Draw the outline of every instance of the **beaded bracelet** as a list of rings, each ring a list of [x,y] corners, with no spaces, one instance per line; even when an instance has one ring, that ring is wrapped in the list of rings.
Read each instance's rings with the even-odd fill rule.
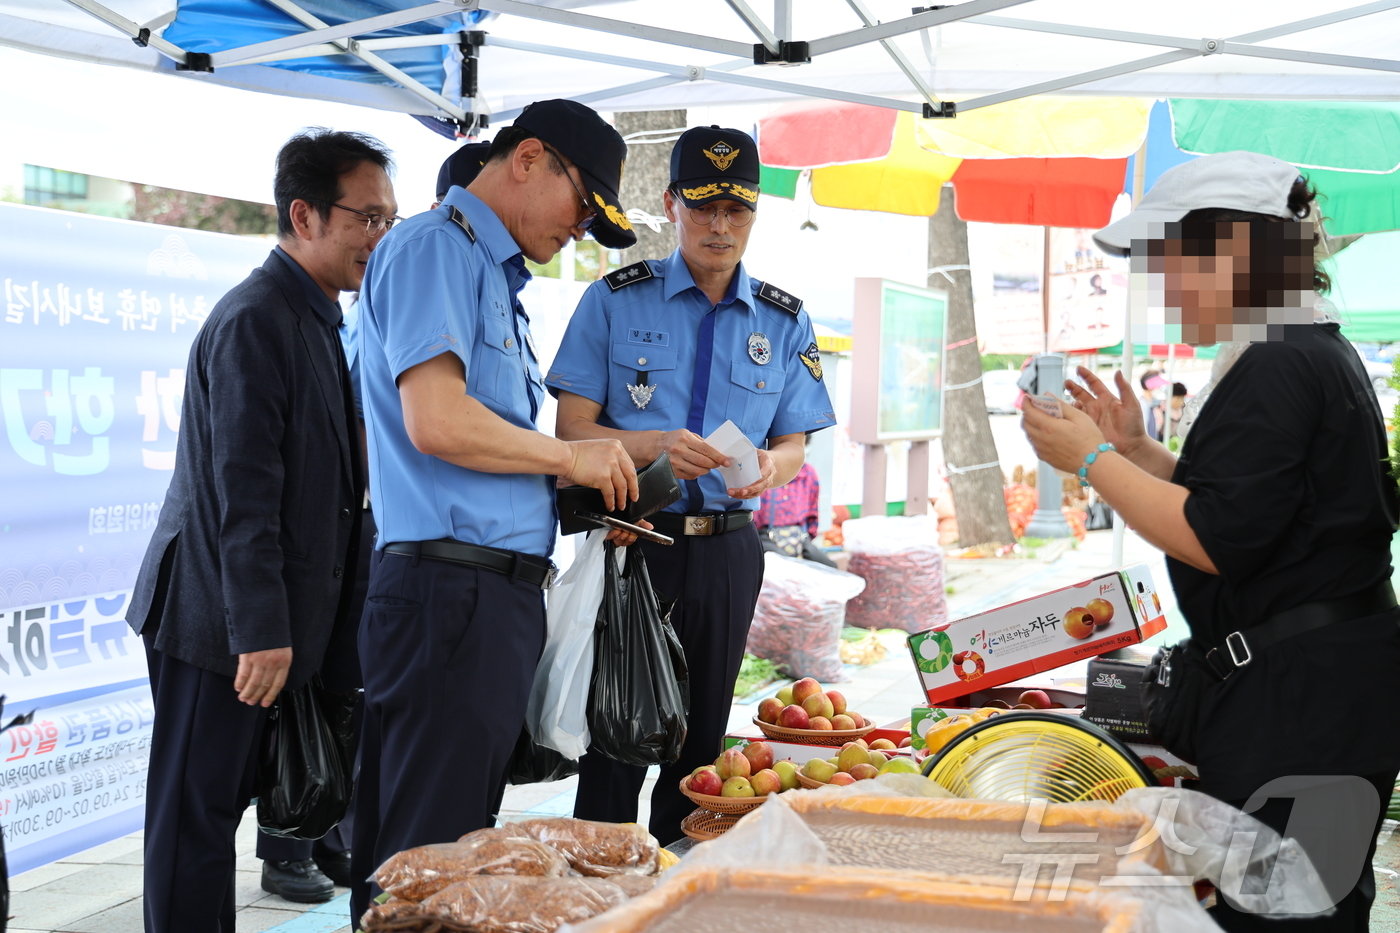
[[[1098,445],[1096,449],[1086,455],[1083,466],[1078,469],[1077,474],[1081,488],[1086,488],[1090,486],[1088,478],[1088,469],[1098,458],[1101,453],[1116,451],[1116,447],[1111,443],[1104,442]]]

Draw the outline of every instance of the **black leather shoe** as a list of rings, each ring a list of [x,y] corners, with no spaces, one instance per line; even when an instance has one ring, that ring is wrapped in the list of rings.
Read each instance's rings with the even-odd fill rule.
[[[350,887],[352,882],[351,873],[351,854],[347,851],[327,851],[323,853],[319,852],[314,855],[314,862],[321,872],[337,886],[344,887]]]
[[[263,860],[261,886],[264,891],[297,903],[320,903],[334,898],[334,886],[331,880],[320,870],[312,859],[284,861]]]

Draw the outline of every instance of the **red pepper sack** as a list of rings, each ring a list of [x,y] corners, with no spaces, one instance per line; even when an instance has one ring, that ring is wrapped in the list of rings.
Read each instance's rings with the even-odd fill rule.
[[[866,580],[866,588],[847,605],[846,623],[857,627],[897,629],[913,633],[925,631],[948,621],[944,589],[943,551],[938,544],[937,521],[932,515],[917,516],[874,516],[844,522],[845,548],[850,555],[848,570]]]
[[[840,658],[841,633],[845,623],[845,609],[848,601],[866,586],[860,577],[813,562],[766,552],[763,584],[747,640],[747,652],[775,663],[786,675],[794,678],[811,677],[826,683],[846,680]]]

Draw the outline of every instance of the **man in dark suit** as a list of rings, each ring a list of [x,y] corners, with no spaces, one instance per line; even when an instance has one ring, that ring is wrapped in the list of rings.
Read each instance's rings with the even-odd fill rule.
[[[278,154],[275,184],[279,242],[265,263],[217,303],[193,344],[188,363],[175,473],[133,593],[128,621],[145,642],[155,709],[147,790],[144,908],[146,933],[234,933],[234,833],[251,796],[258,744],[269,710],[282,689],[295,689],[319,671],[330,686],[355,686],[357,672],[327,659],[342,656],[359,623],[346,612],[353,586],[364,477],[345,358],[337,336],[340,292],[359,289],[367,260],[396,215],[388,151],[375,139],[357,134],[312,130],[292,138]]]

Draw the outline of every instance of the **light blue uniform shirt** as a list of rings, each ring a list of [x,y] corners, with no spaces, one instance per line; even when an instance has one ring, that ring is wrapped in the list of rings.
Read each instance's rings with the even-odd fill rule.
[[[621,430],[672,430],[685,427],[704,437],[730,419],[761,449],[771,437],[815,431],[835,424],[810,319],[797,300],[752,278],[739,266],[727,297],[715,307],[696,285],[678,250],[665,260],[649,261],[620,270],[588,287],[571,321],[545,383],[556,396],[562,389],[603,405],[598,424]],[[698,479],[700,506],[686,494],[668,512],[752,510],[758,506],[758,497],[742,502],[729,496],[718,470]],[[697,357],[705,355],[700,339],[702,322],[713,306],[716,317],[706,382],[695,381]]]
[[[526,316],[516,297],[529,278],[518,245],[494,213],[474,195],[454,187],[441,206],[398,224],[370,256],[359,305],[358,363],[369,446],[371,498],[379,528],[378,544],[446,538],[546,557],[552,549],[555,533],[554,477],[528,474],[493,474],[470,470],[417,451],[406,433],[397,380],[408,369],[450,351],[464,367],[467,393],[507,422],[533,431],[544,391]],[[472,237],[452,218],[455,210],[470,225]]]

